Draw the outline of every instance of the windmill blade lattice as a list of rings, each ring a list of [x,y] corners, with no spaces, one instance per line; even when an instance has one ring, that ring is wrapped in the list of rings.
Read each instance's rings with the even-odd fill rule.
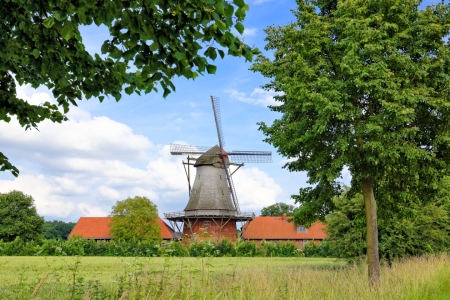
[[[237,151],[236,150],[227,153],[228,156],[231,162],[236,163],[272,163],[272,155],[270,151]],[[179,144],[170,144],[170,151],[172,155],[210,155],[214,156],[219,155],[219,156],[224,154],[221,152],[217,152],[209,151],[212,147],[204,146],[181,145]]]
[[[220,104],[218,97],[211,96],[211,101],[213,109],[216,126],[218,135],[219,145],[222,151],[225,145],[225,141],[224,140],[222,127],[221,123]]]
[[[219,153],[207,153],[210,148],[212,147],[202,146],[183,145],[177,144],[171,144],[170,147],[170,151],[172,155],[219,155]]]

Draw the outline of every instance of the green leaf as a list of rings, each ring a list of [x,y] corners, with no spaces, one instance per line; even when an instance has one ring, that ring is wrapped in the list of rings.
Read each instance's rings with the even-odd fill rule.
[[[233,3],[236,5],[240,8],[246,5],[244,1],[245,0],[233,0]]]
[[[178,51],[173,54],[173,55],[178,61],[182,60],[186,58],[185,56],[186,55],[182,53]]]
[[[59,21],[63,21],[67,16],[67,12],[63,11],[53,11],[53,15],[55,19]]]
[[[171,92],[168,88],[164,88],[164,90],[163,97],[166,98]]]
[[[43,25],[47,28],[51,28],[55,23],[54,18],[50,17],[51,18],[48,18],[43,21]]]
[[[34,49],[32,52],[33,56],[37,59],[40,55],[39,50],[38,49]]]
[[[217,2],[214,6],[216,11],[220,14],[223,15],[224,13],[224,6],[222,2]]]
[[[217,67],[213,65],[207,65],[207,70],[208,74],[215,74],[216,72]]]
[[[162,77],[162,73],[158,72],[154,73],[152,77],[151,76],[152,80],[157,81],[161,79]]]
[[[129,95],[131,95],[134,91],[134,87],[132,86],[127,87],[125,88],[125,92]]]
[[[64,26],[60,31],[61,36],[67,41],[68,40],[72,37],[73,28],[72,27],[71,23],[66,22],[64,25]]]
[[[225,55],[224,51],[219,49],[218,52],[221,58],[223,59]]]
[[[153,41],[153,43],[149,46],[151,47],[149,47],[151,51],[155,51],[159,49],[159,45],[157,41]]]
[[[66,87],[70,85],[70,84],[66,77],[62,77],[58,80],[58,84],[62,87]]]
[[[227,28],[226,24],[222,21],[220,20],[216,20],[216,25],[217,23],[218,28],[224,31],[227,29]]]
[[[101,48],[101,52],[102,54],[106,54],[108,52],[110,44],[109,40],[107,40],[102,44]]]
[[[243,34],[244,30],[244,26],[241,22],[237,22],[239,23],[236,23],[234,27],[235,27],[237,31],[241,34]]]
[[[205,51],[205,55],[209,57],[214,60],[216,59],[217,55],[216,49],[214,47],[210,47],[206,50],[208,51]]]
[[[246,14],[245,10],[241,8],[240,8],[235,12],[235,16],[239,19],[237,20],[241,21],[245,18]]]
[[[163,46],[169,43],[169,40],[167,36],[163,35],[161,35],[158,39],[160,44]]]

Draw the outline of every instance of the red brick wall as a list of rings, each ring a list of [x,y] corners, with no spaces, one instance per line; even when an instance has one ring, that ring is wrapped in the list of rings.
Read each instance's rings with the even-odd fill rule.
[[[230,241],[234,242],[237,240],[237,236],[236,221],[224,219],[203,218],[201,219],[193,219],[185,220],[183,231],[183,240],[187,240],[189,239],[192,243],[193,241],[208,240],[219,241],[225,238]],[[186,222],[190,221],[192,225],[191,229]],[[205,222],[209,222],[209,226],[206,225]]]

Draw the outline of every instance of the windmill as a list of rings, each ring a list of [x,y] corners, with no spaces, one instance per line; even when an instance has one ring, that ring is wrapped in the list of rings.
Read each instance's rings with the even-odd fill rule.
[[[231,240],[236,240],[236,222],[245,222],[253,219],[254,213],[242,213],[240,209],[232,178],[233,174],[246,163],[265,162],[272,162],[271,151],[234,151],[228,152],[223,149],[225,145],[221,121],[219,98],[211,96],[211,100],[218,137],[219,145],[210,147],[171,144],[170,151],[172,155],[188,155],[188,163],[183,162],[188,180],[189,190],[189,201],[183,212],[171,213],[166,213],[165,217],[180,231],[182,226],[183,236],[201,238],[201,233],[214,237],[218,240],[224,238]],[[192,189],[190,181],[190,168],[192,164],[196,169],[196,175]],[[230,166],[238,167],[231,173]]]

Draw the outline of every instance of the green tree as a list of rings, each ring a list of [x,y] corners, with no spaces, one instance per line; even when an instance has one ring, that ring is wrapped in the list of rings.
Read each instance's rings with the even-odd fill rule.
[[[112,217],[110,232],[114,238],[118,239],[129,240],[133,239],[140,240],[162,240],[160,225],[157,222],[158,214],[157,207],[146,197],[135,196],[134,198],[128,198],[121,201],[117,201],[115,206],[112,207],[111,217]]]
[[[19,191],[14,190],[7,193],[0,193],[0,240],[7,242],[12,241],[18,237],[25,241],[40,239],[41,236],[44,219],[40,216],[37,213],[33,198]]]
[[[123,88],[127,94],[162,90],[164,97],[176,89],[171,80],[175,75],[193,79],[203,73],[215,74],[216,67],[209,62],[219,56],[223,58],[226,53],[233,56],[243,56],[250,61],[257,50],[246,45],[232,32],[233,28],[242,34],[244,29],[243,22],[248,6],[241,0],[235,0],[231,3],[225,0],[180,1],[154,0],[115,1],[111,0],[80,0],[75,2],[63,0],[45,0],[35,1],[10,0],[3,1],[0,10],[0,82],[0,121],[8,122],[14,116],[25,129],[36,128],[38,123],[46,119],[59,123],[68,119],[57,109],[60,105],[67,114],[70,105],[77,105],[77,100],[98,97],[100,101],[110,95],[119,101]],[[80,26],[93,26],[93,25],[109,27],[110,38],[104,42],[98,54],[92,55],[86,51],[79,30]],[[51,90],[59,106],[46,102],[41,105],[33,105],[17,97],[16,84],[30,84],[35,88],[43,85]],[[0,152],[0,171],[9,170],[17,177],[19,170],[10,163],[5,155]]]
[[[53,220],[55,221],[45,221],[44,225],[43,226],[43,235],[45,239],[58,239],[67,240],[68,236],[76,224],[72,222],[67,222],[59,221]]]
[[[284,203],[275,203],[275,204],[265,207],[261,210],[261,216],[281,216],[284,214],[291,216],[293,215],[294,207],[293,205],[289,205]]]
[[[398,258],[432,252],[442,252],[450,249],[450,202],[448,191],[450,187],[450,179],[448,177],[440,183],[440,191],[435,202],[407,204],[401,203],[395,203],[388,208],[381,206],[378,211],[379,215],[379,236],[380,256],[388,261]],[[350,199],[344,194],[334,199],[335,209],[326,219],[328,238],[334,256],[346,258],[352,258],[366,254],[366,233],[365,229],[366,223],[363,198],[361,194],[357,194]]]
[[[449,45],[445,41],[450,29],[450,5],[439,4],[419,11],[420,1],[412,0],[298,0],[297,21],[286,26],[266,28],[266,50],[274,50],[274,60],[259,56],[252,69],[272,79],[264,88],[282,93],[275,98],[281,104],[270,109],[283,115],[271,125],[260,123],[260,129],[269,137],[265,140],[278,148],[279,153],[291,160],[284,166],[291,171],[307,171],[309,183],[314,187],[303,188],[294,198],[300,206],[294,215],[295,222],[307,225],[317,219],[322,219],[335,208],[332,198],[342,192],[339,180],[345,165],[352,174],[351,194],[362,193],[364,201],[366,220],[366,238],[369,280],[371,286],[379,283],[379,263],[377,217],[377,205],[387,207],[395,203],[415,203],[432,199],[437,190],[438,179],[447,174],[450,157],[449,69],[450,65]]]

